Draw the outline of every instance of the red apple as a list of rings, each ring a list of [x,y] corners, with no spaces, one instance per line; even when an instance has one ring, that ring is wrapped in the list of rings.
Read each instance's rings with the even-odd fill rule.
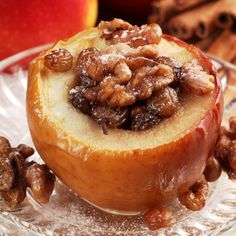
[[[1,17],[0,22],[0,60],[11,55],[23,50],[39,45],[53,42],[59,39],[66,38],[83,29],[94,25],[97,15],[97,0],[59,0],[55,1],[49,0],[0,0],[0,13]]]
[[[32,138],[37,150],[50,169],[67,185],[81,196],[99,207],[125,211],[141,211],[154,206],[162,206],[170,203],[190,188],[199,178],[202,174],[206,165],[206,160],[211,153],[217,138],[222,116],[222,94],[220,84],[212,63],[196,48],[170,36],[164,36],[158,46],[159,54],[175,58],[179,63],[184,64],[190,60],[195,59],[214,76],[215,86],[214,90],[206,96],[185,95],[184,101],[176,115],[162,121],[162,124],[148,130],[138,132],[120,129],[109,129],[109,135],[103,134],[99,125],[88,116],[73,108],[68,99],[70,89],[74,81],[74,76],[72,72],[59,73],[51,71],[44,66],[44,57],[41,56],[32,61],[30,67],[27,94],[27,112],[28,122]],[[100,33],[98,29],[94,28],[78,34],[66,41],[59,41],[53,48],[63,47],[69,49],[76,60],[80,51],[85,48],[94,46],[101,50],[104,46],[104,41],[99,37]],[[51,49],[43,55],[49,54]]]

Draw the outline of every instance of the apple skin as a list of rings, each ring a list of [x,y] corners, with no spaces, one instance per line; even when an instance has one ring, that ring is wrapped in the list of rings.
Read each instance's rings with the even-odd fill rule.
[[[0,13],[1,17],[0,24],[0,60],[23,50],[36,46],[53,42],[63,38],[66,38],[85,28],[93,26],[95,24],[97,16],[97,0],[59,0],[55,1],[49,0],[0,0]]]
[[[201,61],[203,66],[216,78],[214,94],[212,101],[208,109],[204,115],[188,133],[176,140],[159,146],[147,149],[137,149],[124,151],[110,150],[95,150],[75,138],[64,133],[67,140],[63,148],[57,146],[58,137],[57,130],[58,124],[50,122],[45,115],[43,119],[39,114],[43,114],[43,106],[40,102],[41,98],[39,80],[43,80],[40,76],[40,69],[42,65],[42,58],[36,58],[31,65],[29,75],[29,82],[27,92],[27,112],[28,122],[32,138],[36,148],[40,155],[48,166],[64,183],[81,196],[99,207],[123,211],[143,211],[149,208],[169,204],[186,191],[200,178],[204,170],[208,156],[212,153],[214,145],[217,139],[222,117],[223,105],[223,98],[220,83],[215,70],[212,64],[209,60],[200,50],[173,37],[164,35],[163,38],[187,48]],[[80,153],[76,155],[71,154],[69,150],[69,145],[74,146],[83,146]],[[83,155],[87,157],[86,162],[83,158]]]

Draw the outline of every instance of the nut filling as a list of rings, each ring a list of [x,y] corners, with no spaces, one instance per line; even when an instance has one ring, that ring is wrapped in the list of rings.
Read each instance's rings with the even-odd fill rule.
[[[214,77],[206,72],[196,59],[182,65],[173,58],[160,55],[157,46],[161,39],[161,30],[159,26],[154,24],[140,26],[142,27],[134,26],[117,18],[110,22],[101,22],[98,27],[100,31],[100,37],[105,40],[107,47],[102,51],[96,48],[92,47],[82,50],[75,61],[75,65],[71,65],[72,59],[67,49],[58,49],[60,53],[53,51],[48,54],[45,58],[45,66],[50,69],[59,72],[71,69],[75,72],[75,85],[70,91],[70,100],[74,107],[93,118],[102,127],[104,134],[107,134],[109,128],[120,128],[128,130],[139,131],[148,129],[153,127],[160,123],[163,119],[173,116],[181,106],[182,94],[187,92],[198,96],[210,93],[214,88]]]

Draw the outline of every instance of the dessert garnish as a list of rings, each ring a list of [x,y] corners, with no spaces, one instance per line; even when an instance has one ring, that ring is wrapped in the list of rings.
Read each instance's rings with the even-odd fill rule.
[[[53,173],[43,164],[39,164],[33,161],[28,162],[27,158],[34,154],[34,149],[24,144],[20,144],[15,148],[11,147],[10,142],[4,137],[0,136],[0,194],[4,200],[5,204],[10,208],[14,208],[18,206],[25,199],[26,195],[26,190],[28,186],[30,188],[36,201],[40,203],[44,203],[48,202],[54,187],[55,177]]]

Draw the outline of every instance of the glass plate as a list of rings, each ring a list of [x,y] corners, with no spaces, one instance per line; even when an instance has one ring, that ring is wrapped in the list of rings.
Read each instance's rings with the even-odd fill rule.
[[[44,205],[39,205],[33,199],[29,190],[27,193],[27,197],[21,206],[14,210],[7,210],[1,199],[0,204],[0,231],[1,235],[86,235],[182,235],[232,235],[236,234],[236,184],[229,180],[226,175],[222,175],[218,181],[210,185],[210,192],[206,206],[203,210],[196,212],[189,211],[177,202],[171,206],[175,213],[178,221],[173,227],[156,231],[149,231],[142,221],[141,216],[119,216],[106,213],[88,204],[71,191],[58,180],[57,180],[54,192],[49,203]],[[25,111],[25,93],[27,85],[27,71],[22,69],[22,61],[47,47],[46,46],[31,49],[0,62],[0,135],[6,136],[14,146],[22,142],[33,146],[28,128]],[[225,91],[225,102],[226,106],[224,114],[224,121],[225,125],[228,117],[236,113],[235,93],[236,89],[235,79],[228,79],[230,73],[232,77],[232,72],[224,69],[220,61],[213,61],[219,70]],[[31,158],[38,162],[42,162],[37,153]]]

